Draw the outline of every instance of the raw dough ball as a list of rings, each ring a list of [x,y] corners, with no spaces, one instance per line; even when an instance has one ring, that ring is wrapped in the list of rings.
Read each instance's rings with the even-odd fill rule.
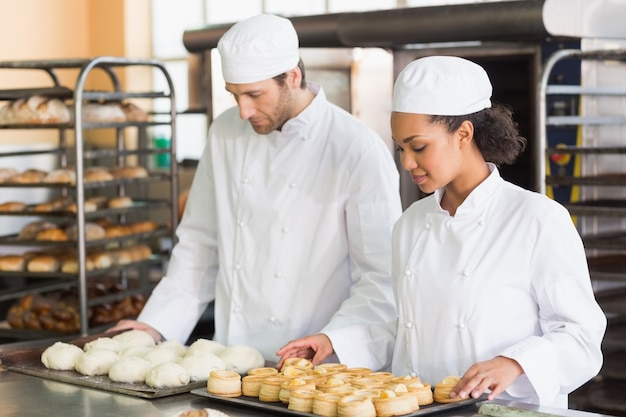
[[[171,350],[178,354],[181,357],[187,354],[187,349],[183,344],[176,340],[169,340],[161,343],[156,346],[159,349],[166,349]]]
[[[155,348],[151,347],[143,346],[133,346],[131,347],[125,348],[120,351],[119,354],[120,357],[132,357],[130,356],[139,357],[143,357]]]
[[[228,347],[219,355],[224,362],[227,370],[231,370],[241,374],[246,374],[251,369],[265,366],[265,361],[261,353],[253,347],[245,345],[234,345]]]
[[[43,351],[41,358],[41,362],[49,369],[60,370],[74,370],[75,364],[77,360],[83,353],[82,349],[75,345],[62,342],[57,342]]]
[[[139,357],[131,356],[121,358],[111,366],[108,375],[111,380],[117,382],[131,383],[144,382],[147,374],[152,368],[153,366],[149,361]]]
[[[75,364],[75,370],[82,374],[90,376],[103,375],[107,374],[114,363],[118,361],[119,357],[117,353],[113,351],[104,349],[92,348],[78,358]]]
[[[207,339],[198,339],[192,343],[187,350],[187,356],[197,351],[201,351],[205,352],[207,351],[219,355],[227,348],[223,344]]]
[[[155,348],[148,352],[142,357],[151,362],[155,366],[162,363],[171,362],[177,362],[182,358],[175,351],[167,349],[161,349]]]
[[[180,364],[171,362],[167,362],[158,365],[151,369],[146,376],[145,383],[154,388],[170,388],[182,386],[188,384],[190,380],[190,376],[187,370]]]
[[[189,371],[191,381],[207,380],[211,371],[216,370],[224,370],[226,366],[223,360],[218,356],[209,352],[197,352],[194,354],[186,355],[179,363]]]
[[[155,346],[155,342],[153,338],[147,332],[140,330],[131,330],[118,334],[111,339],[118,341],[122,344],[123,348],[138,346],[145,346],[150,347]]]
[[[102,337],[91,341],[85,344],[83,348],[84,351],[87,352],[92,349],[100,349],[107,350],[115,352],[120,352],[123,347],[120,342],[109,337]]]

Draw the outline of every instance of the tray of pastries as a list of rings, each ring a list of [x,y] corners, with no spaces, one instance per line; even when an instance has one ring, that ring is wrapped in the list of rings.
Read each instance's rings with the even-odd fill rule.
[[[149,334],[140,330],[128,330],[119,332],[103,333],[70,341],[56,341],[45,347],[0,352],[0,364],[6,369],[39,377],[86,387],[151,399],[182,393],[201,387],[206,387],[209,373],[215,370],[236,370],[244,363],[265,364],[261,354],[252,347],[241,345],[226,346],[207,339],[198,339],[188,346],[172,340],[156,343]]]
[[[280,371],[271,367],[252,368],[243,378],[237,372],[218,370],[211,372],[205,388],[194,389],[190,393],[206,398],[211,402],[226,403],[279,415],[311,416],[376,417],[407,416],[418,416],[453,410],[469,406],[485,398],[455,399],[449,397],[450,390],[458,381],[458,377],[450,376],[432,385],[423,381],[418,377],[406,375],[400,376],[387,372],[375,372],[367,368],[348,368],[345,364],[327,363],[315,366],[308,359],[292,358],[286,361]]]

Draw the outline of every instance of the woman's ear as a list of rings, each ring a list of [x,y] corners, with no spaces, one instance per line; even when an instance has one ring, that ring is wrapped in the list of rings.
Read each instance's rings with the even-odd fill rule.
[[[474,130],[473,123],[468,120],[464,120],[461,124],[457,130],[456,134],[459,139],[459,145],[464,146],[469,144],[473,141]]]

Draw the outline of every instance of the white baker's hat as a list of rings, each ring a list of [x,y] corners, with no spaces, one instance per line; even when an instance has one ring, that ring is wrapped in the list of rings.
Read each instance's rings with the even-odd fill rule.
[[[392,105],[392,111],[397,112],[447,116],[467,115],[491,107],[492,86],[485,70],[474,62],[459,57],[445,56],[430,56],[415,60],[407,65],[398,76],[394,86]]]
[[[278,16],[267,14],[261,14],[241,21],[232,26],[219,40],[217,47],[221,57],[222,72],[225,81],[229,83],[238,84],[252,83],[272,78],[296,67],[299,61],[299,43],[298,36],[290,20]]]

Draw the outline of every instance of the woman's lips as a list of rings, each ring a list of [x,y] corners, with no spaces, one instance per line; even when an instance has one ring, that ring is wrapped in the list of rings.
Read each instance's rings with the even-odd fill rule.
[[[419,184],[423,183],[426,179],[426,175],[411,175],[412,180],[414,183],[419,185]]]

